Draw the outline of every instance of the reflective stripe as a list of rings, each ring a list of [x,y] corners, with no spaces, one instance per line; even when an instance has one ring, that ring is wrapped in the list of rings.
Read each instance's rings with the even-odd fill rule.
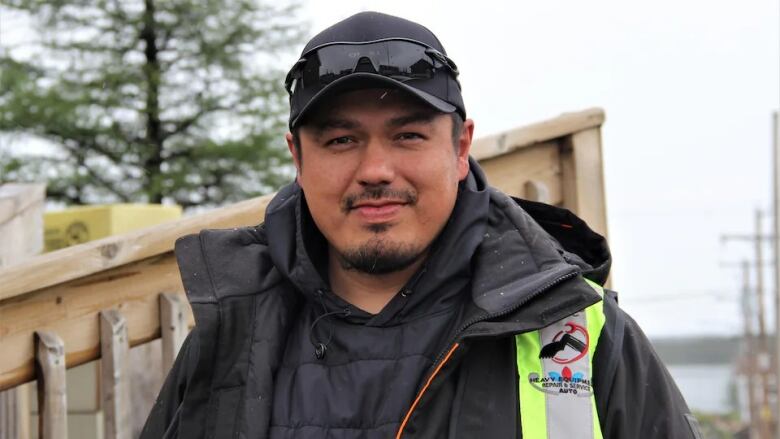
[[[520,371],[535,370],[541,370],[541,361],[538,356],[541,346],[538,331],[522,334],[515,337],[517,357],[517,369],[520,374],[519,385],[519,396],[521,412],[522,439],[547,439],[546,425],[545,394],[535,389],[527,379],[528,374]],[[525,420],[534,420],[529,423]]]
[[[592,386],[592,359],[599,337],[604,325],[603,302],[599,302],[585,309],[540,330],[517,335],[516,339],[520,410],[523,439],[602,439]],[[603,298],[603,290],[598,284],[588,282]]]

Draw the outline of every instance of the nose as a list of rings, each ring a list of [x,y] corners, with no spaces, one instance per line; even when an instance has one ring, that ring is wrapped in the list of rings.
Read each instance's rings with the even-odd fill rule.
[[[392,183],[395,178],[395,167],[391,151],[380,142],[374,141],[367,144],[363,150],[360,163],[356,173],[356,181],[363,186],[382,185],[386,185]]]

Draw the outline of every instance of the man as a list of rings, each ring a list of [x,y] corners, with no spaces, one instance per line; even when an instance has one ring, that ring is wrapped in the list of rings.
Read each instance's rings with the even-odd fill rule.
[[[604,240],[568,211],[537,203],[515,200],[489,187],[478,165],[468,157],[475,123],[466,117],[456,66],[429,29],[396,17],[369,12],[355,15],[321,32],[309,42],[287,78],[291,110],[287,141],[298,172],[296,182],[282,189],[269,205],[263,225],[238,230],[208,231],[181,239],[175,249],[196,322],[148,420],[143,438],[567,438],[697,438],[695,423],[677,389],[636,324],[617,308],[614,294],[602,290],[611,260]]]

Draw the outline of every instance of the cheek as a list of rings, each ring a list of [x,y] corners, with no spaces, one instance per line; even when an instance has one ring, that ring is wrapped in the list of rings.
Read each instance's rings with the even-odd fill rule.
[[[412,183],[417,190],[419,195],[418,206],[421,221],[426,228],[439,228],[449,218],[457,196],[459,178],[458,177],[458,169],[454,159],[452,159],[452,166],[423,166],[417,167],[417,181]]]
[[[304,169],[302,174],[298,178],[298,182],[304,192],[309,209],[314,220],[321,229],[331,227],[343,216],[340,209],[340,202],[346,188],[346,184],[344,179],[334,172],[328,172],[322,169],[316,169],[304,162]]]
[[[431,191],[435,197],[446,197],[456,192],[460,178],[460,165],[456,158],[452,155],[438,155],[438,156],[412,162],[414,165],[410,166],[410,178],[415,180],[415,185],[422,191]]]

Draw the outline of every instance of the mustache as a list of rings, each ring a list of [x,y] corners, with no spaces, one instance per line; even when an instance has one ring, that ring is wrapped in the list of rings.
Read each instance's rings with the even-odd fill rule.
[[[400,190],[394,189],[384,186],[368,187],[362,192],[358,194],[350,194],[344,197],[341,203],[341,207],[344,212],[348,212],[354,208],[355,204],[361,201],[369,200],[386,199],[399,200],[408,205],[414,205],[418,202],[418,197],[416,192],[409,190]]]

